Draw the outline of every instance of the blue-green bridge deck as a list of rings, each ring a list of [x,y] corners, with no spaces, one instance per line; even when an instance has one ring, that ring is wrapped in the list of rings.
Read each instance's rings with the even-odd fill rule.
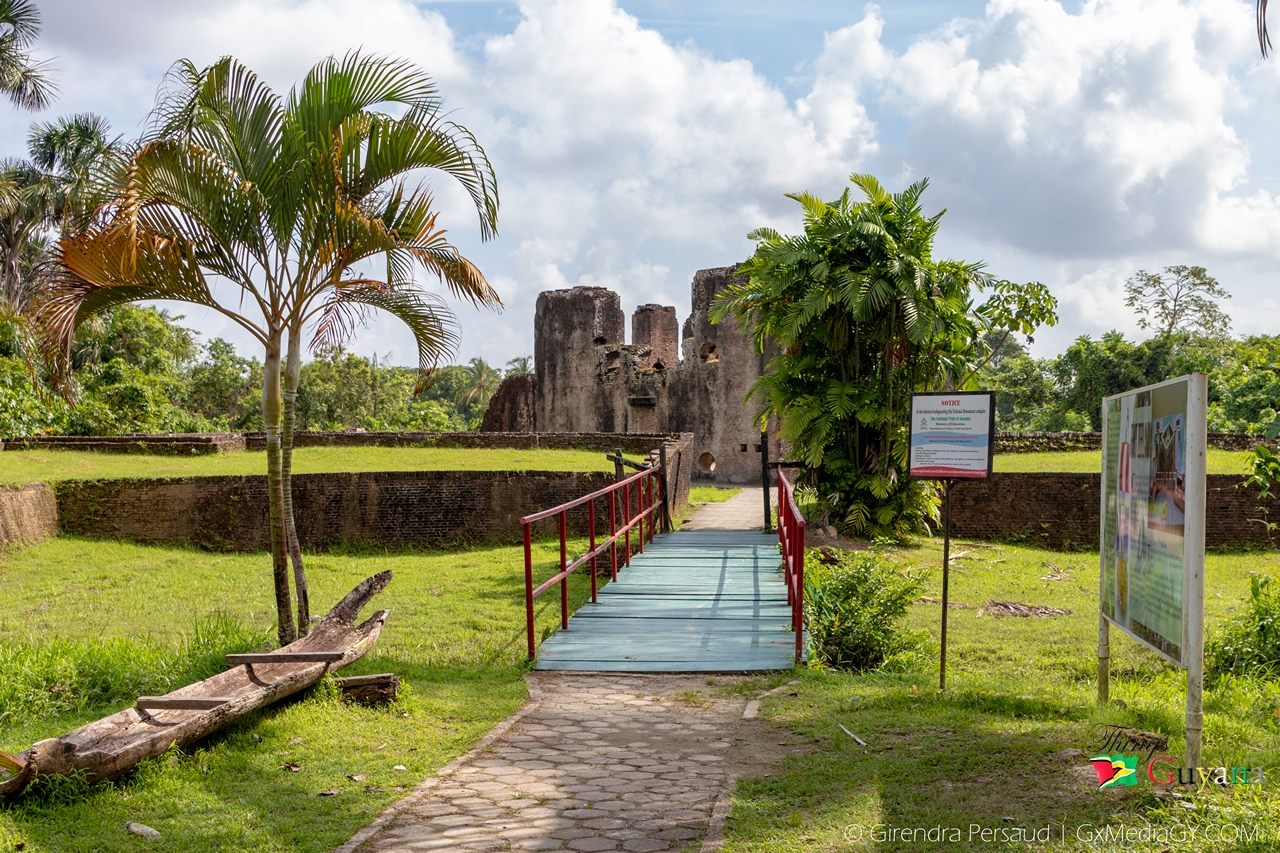
[[[718,672],[781,670],[793,667],[795,643],[775,536],[740,530],[678,531],[658,537],[619,572],[619,580],[601,587],[597,603],[585,603],[570,619],[567,627],[541,643],[536,668],[543,670],[667,672]]]

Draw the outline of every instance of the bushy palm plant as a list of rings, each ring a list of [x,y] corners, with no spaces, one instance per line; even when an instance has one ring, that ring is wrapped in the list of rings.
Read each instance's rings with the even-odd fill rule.
[[[897,536],[924,528],[937,511],[930,484],[906,482],[909,401],[911,392],[972,387],[974,374],[1005,337],[987,338],[992,331],[1031,333],[1039,324],[1056,322],[1055,301],[1044,286],[996,280],[975,263],[935,260],[931,253],[941,214],[925,216],[920,201],[928,182],[915,183],[902,193],[890,194],[871,176],[853,175],[852,182],[865,194],[865,201],[854,203],[848,190],[832,203],[808,194],[790,195],[804,206],[804,234],[789,237],[764,227],[750,235],[760,246],[738,270],[748,281],[724,289],[713,305],[713,320],[735,316],[762,353],[771,340],[781,352],[751,391],[762,403],[761,417],[779,416],[781,437],[791,445],[792,458],[807,469],[800,482],[815,492],[821,510],[845,531],[864,536]],[[974,291],[991,293],[984,305],[973,306]]]
[[[408,62],[354,53],[320,62],[284,99],[269,89],[251,70],[229,57],[201,70],[185,60],[173,67],[145,137],[107,156],[94,174],[95,215],[85,228],[59,240],[40,315],[49,358],[64,362],[76,327],[115,305],[142,300],[177,300],[209,308],[233,321],[264,348],[263,419],[266,434],[273,572],[281,644],[291,641],[309,622],[306,580],[292,519],[289,452],[305,332],[314,347],[341,345],[370,310],[383,310],[405,323],[417,342],[420,389],[441,357],[453,351],[457,328],[445,304],[415,278],[423,270],[443,281],[455,295],[477,305],[501,304],[481,272],[447,240],[423,176],[435,170],[461,183],[478,211],[483,239],[495,234],[498,199],[493,168],[469,131],[445,118],[432,78]],[[291,613],[289,557],[299,604],[296,624]]]

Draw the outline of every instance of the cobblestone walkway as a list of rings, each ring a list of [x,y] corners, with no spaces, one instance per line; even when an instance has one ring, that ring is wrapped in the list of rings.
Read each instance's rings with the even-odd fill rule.
[[[447,767],[338,851],[405,853],[409,851],[630,851],[698,851],[710,829],[713,843],[727,811],[727,796],[739,775],[765,775],[799,740],[741,716],[748,697],[730,695],[722,688],[736,679],[673,675],[581,674],[539,673],[531,679],[531,702],[512,724],[496,728],[477,749]]]

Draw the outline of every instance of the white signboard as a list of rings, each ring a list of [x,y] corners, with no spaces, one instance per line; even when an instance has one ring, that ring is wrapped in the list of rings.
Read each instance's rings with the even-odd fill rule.
[[[912,394],[909,471],[911,477],[940,479],[959,478],[985,478],[990,476],[994,446],[994,392],[949,392]]]
[[[1194,374],[1110,397],[1103,400],[1103,445],[1100,536],[1101,552],[1100,608],[1103,618],[1172,662],[1186,669],[1198,643],[1192,633],[1202,631],[1203,594],[1207,380],[1204,374]]]

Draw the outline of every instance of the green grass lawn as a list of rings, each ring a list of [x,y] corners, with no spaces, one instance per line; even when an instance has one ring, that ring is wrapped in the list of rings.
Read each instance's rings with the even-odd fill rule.
[[[1066,472],[1099,473],[1101,469],[1101,451],[1070,451],[1068,452],[1005,454],[997,454],[994,458],[994,471],[999,472],[1019,473],[1034,472]],[[1207,457],[1207,474],[1247,474],[1251,453],[1246,451],[1227,451],[1209,447]]]
[[[912,672],[859,675],[806,670],[790,694],[765,700],[762,715],[812,739],[813,751],[795,758],[776,776],[742,781],[728,828],[726,851],[935,850],[1028,850],[1028,845],[969,839],[969,825],[995,829],[1055,827],[1052,842],[1031,849],[1058,850],[1123,849],[1086,841],[1076,833],[1081,824],[1164,827],[1234,823],[1272,833],[1267,844],[1187,842],[1124,846],[1136,850],[1277,850],[1280,800],[1272,769],[1280,777],[1280,683],[1255,678],[1207,684],[1204,764],[1266,768],[1265,787],[1189,795],[1194,810],[1156,800],[1151,784],[1101,793],[1089,765],[1057,756],[1066,749],[1080,749],[1087,759],[1100,750],[1099,724],[1114,723],[1169,735],[1167,754],[1181,758],[1186,676],[1113,629],[1111,697],[1122,702],[1099,711],[1096,705],[1097,555],[975,543],[955,545],[950,600],[965,607],[949,611],[948,692],[938,695],[935,655]],[[1205,611],[1210,628],[1248,600],[1250,575],[1280,575],[1280,556],[1273,552],[1208,556]],[[999,618],[979,613],[989,598],[1070,609],[1071,615],[1039,619]],[[887,840],[887,827],[905,828],[962,827],[961,843]],[[940,609],[937,603],[912,606],[909,623],[938,640]],[[941,564],[938,546],[894,550],[903,567]],[[940,571],[934,571],[926,596],[940,599]],[[866,742],[865,748],[843,733],[841,724]]]
[[[537,470],[586,472],[614,470],[603,453],[593,451],[561,450],[346,447],[314,447],[295,450],[293,458],[293,473],[441,470]],[[60,450],[6,450],[0,453],[0,484],[17,485],[31,482],[79,479],[142,478],[266,474],[265,452],[240,452],[184,457],[158,456],[136,454],[126,455]]]
[[[46,784],[0,807],[0,850],[38,851],[329,851],[519,707],[528,695],[521,677],[524,653],[522,548],[488,547],[462,552],[331,552],[307,558],[314,610],[323,611],[363,578],[389,568],[396,578],[369,606],[393,611],[378,646],[342,674],[395,672],[407,686],[402,701],[389,708],[344,706],[325,685],[245,718],[190,750],[147,763],[118,784],[87,789],[73,784]],[[0,749],[14,753],[132,703],[137,694],[156,695],[220,669],[221,654],[268,644],[273,634],[269,559],[263,554],[230,555],[62,537],[28,549],[3,551],[0,562]],[[553,591],[538,600],[540,633],[558,623],[558,597]],[[550,576],[559,548],[539,544],[536,557],[538,577]],[[125,832],[127,820],[153,826],[164,835],[158,843]],[[574,577],[571,606],[586,600],[586,578]],[[287,762],[302,766],[298,773],[281,769]],[[338,796],[317,797],[335,788]]]
[[[713,503],[726,502],[743,490],[739,488],[708,486],[691,486],[689,503]]]

